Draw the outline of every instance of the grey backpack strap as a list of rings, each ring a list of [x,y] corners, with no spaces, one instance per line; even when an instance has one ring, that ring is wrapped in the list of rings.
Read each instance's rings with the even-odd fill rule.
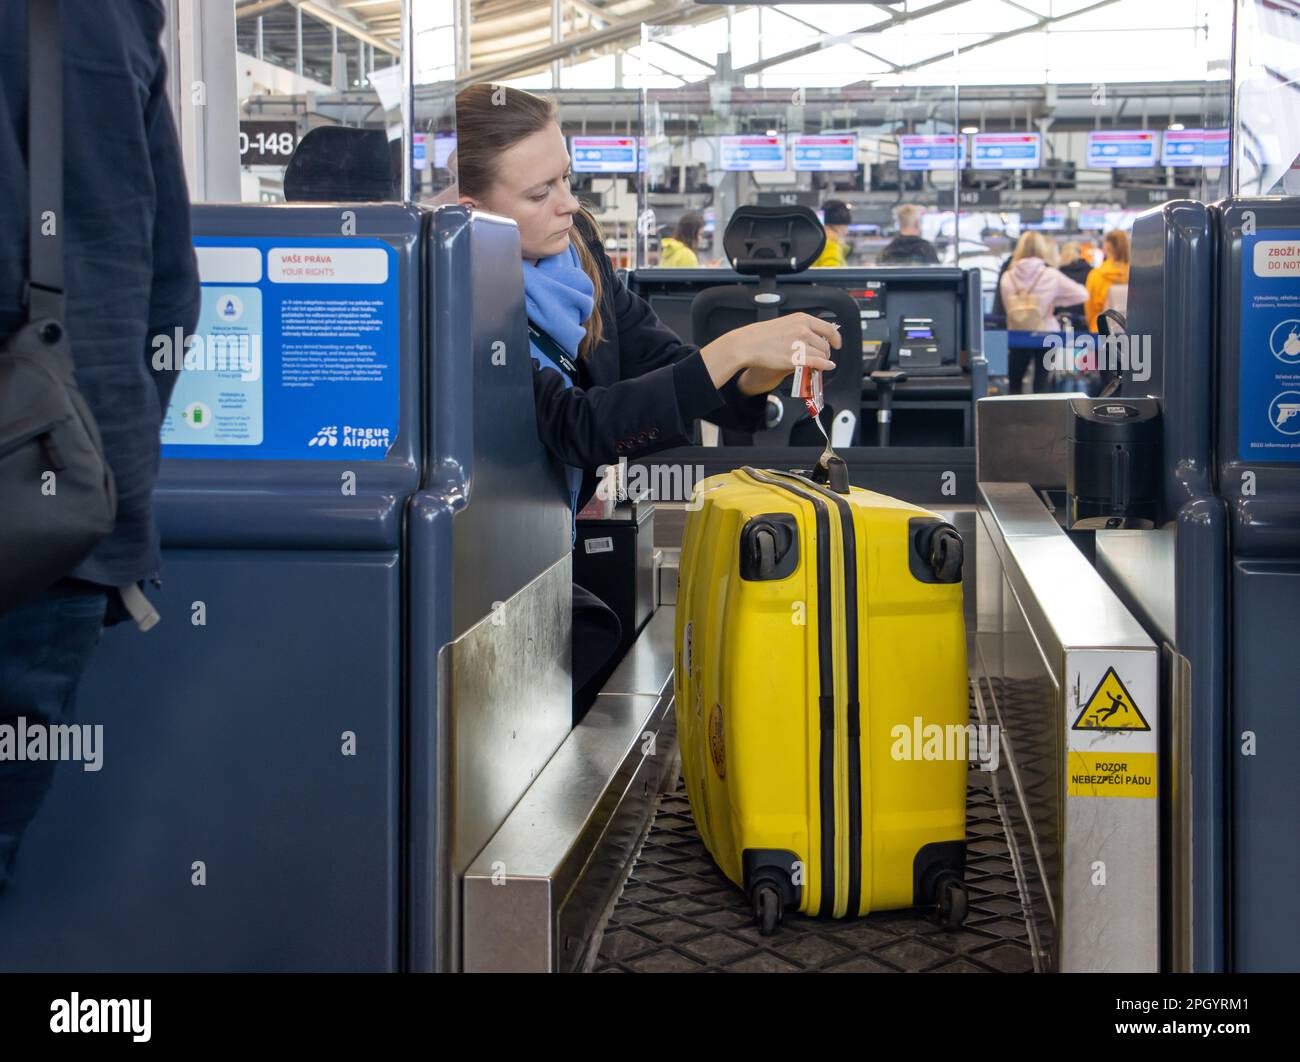
[[[29,266],[27,320],[50,319],[62,322],[64,301],[63,234],[63,58],[59,0],[28,0],[28,155],[29,193]]]

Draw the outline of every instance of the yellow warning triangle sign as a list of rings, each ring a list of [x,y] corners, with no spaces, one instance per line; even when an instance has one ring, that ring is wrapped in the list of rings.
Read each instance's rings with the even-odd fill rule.
[[[1150,726],[1113,667],[1109,667],[1072,726],[1076,730],[1093,730],[1098,729],[1132,731],[1150,731]]]

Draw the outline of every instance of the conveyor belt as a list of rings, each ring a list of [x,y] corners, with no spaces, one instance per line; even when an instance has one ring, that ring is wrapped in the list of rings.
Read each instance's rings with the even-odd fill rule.
[[[761,938],[745,896],[714,865],[697,833],[680,775],[674,792],[663,794],[645,842],[596,947],[592,972],[1031,972],[1033,967],[1024,912],[990,774],[971,770],[968,797],[968,861],[966,879],[970,900],[969,915],[962,930],[947,933],[918,910],[880,912],[856,921],[834,922],[788,914],[775,935]]]

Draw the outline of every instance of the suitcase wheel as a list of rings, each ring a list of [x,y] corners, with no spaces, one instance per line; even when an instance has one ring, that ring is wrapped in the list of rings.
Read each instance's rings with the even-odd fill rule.
[[[938,921],[946,930],[955,930],[961,927],[967,915],[968,909],[968,897],[964,886],[958,881],[950,878],[941,882],[938,892]]]
[[[755,920],[759,927],[761,936],[769,936],[773,934],[782,919],[783,911],[782,897],[778,889],[769,884],[760,884],[754,890],[752,897]]]

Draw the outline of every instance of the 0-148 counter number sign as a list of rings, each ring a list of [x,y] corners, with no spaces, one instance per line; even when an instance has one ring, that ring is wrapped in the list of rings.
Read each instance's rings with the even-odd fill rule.
[[[239,131],[240,165],[286,165],[297,145],[297,123],[293,121],[241,121]]]

